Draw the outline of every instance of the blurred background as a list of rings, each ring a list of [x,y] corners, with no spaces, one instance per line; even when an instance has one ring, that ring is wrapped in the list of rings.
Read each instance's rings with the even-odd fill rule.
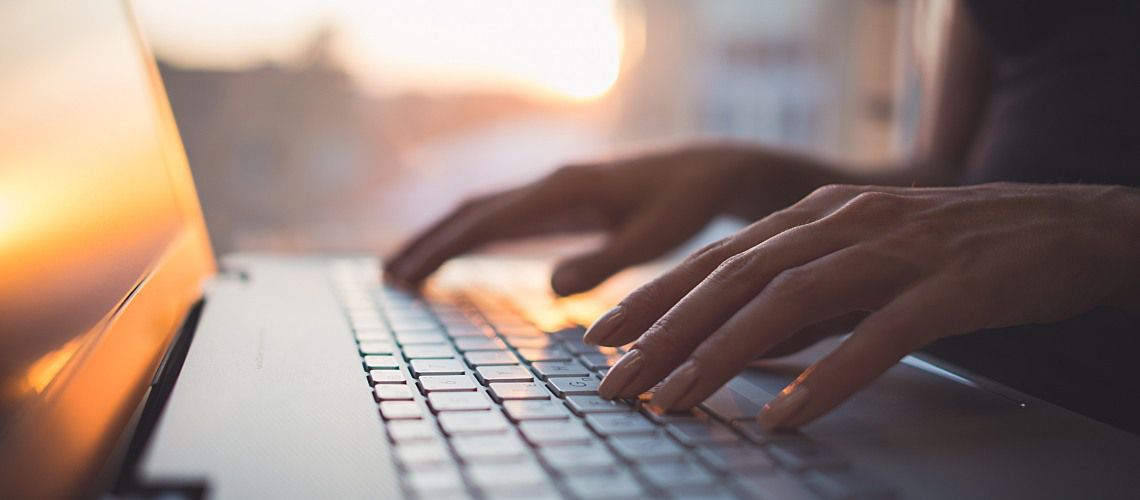
[[[758,0],[430,0],[279,0],[271,3],[216,0],[138,0],[134,8],[157,58],[188,154],[216,251],[386,251],[465,197],[533,179],[566,162],[648,144],[705,136],[738,138],[844,159],[859,168],[870,168],[907,153],[919,94],[910,47],[913,0],[858,0],[849,2]]]

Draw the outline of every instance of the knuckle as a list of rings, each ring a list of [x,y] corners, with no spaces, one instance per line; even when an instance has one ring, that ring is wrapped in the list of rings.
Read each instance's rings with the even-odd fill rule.
[[[828,184],[815,189],[804,199],[817,200],[825,200],[823,201],[849,198],[855,195],[863,189],[859,186],[843,184]]]
[[[687,257],[681,266],[686,268],[707,269],[711,269],[732,255],[731,250],[732,242],[732,238],[725,238],[705,245]]]
[[[678,341],[674,327],[668,317],[664,317],[655,322],[651,328],[636,341],[633,347],[640,351],[648,359],[667,359],[672,357],[672,353],[680,344]]]
[[[859,213],[894,213],[902,209],[907,199],[906,197],[896,194],[878,191],[869,191],[857,195],[843,207],[848,211]]]
[[[752,257],[747,253],[739,253],[727,258],[720,263],[709,276],[709,280],[715,283],[722,284],[731,284],[747,278],[751,269]]]

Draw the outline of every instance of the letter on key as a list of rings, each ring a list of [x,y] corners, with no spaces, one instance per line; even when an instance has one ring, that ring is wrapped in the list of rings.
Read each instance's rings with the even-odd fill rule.
[[[596,395],[599,380],[592,376],[584,377],[555,377],[549,379],[548,384],[553,391],[560,397],[565,397],[569,395]]]

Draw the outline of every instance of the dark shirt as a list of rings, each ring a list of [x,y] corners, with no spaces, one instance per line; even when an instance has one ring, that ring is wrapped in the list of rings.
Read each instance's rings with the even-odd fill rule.
[[[994,53],[996,74],[983,120],[961,182],[967,184],[997,181],[1091,183],[1140,186],[1140,2],[1093,0],[1032,1],[970,0],[966,3]],[[927,348],[930,353],[1028,393],[1140,435],[1140,317],[1107,307],[1056,324],[997,329],[946,339]]]

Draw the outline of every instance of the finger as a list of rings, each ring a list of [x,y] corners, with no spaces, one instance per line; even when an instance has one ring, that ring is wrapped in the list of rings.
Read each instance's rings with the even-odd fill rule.
[[[690,186],[681,186],[659,194],[648,206],[642,208],[616,229],[601,248],[595,251],[572,258],[558,265],[552,277],[552,288],[560,295],[568,295],[588,290],[625,268],[657,258],[682,243],[702,229],[715,214],[721,203],[716,193],[706,192],[693,193]],[[683,210],[678,211],[677,200],[683,197],[688,197]]]
[[[833,318],[804,328],[757,357],[757,360],[773,359],[791,355],[803,350],[827,338],[852,332],[857,324],[867,317],[868,313],[861,311],[856,311]]]
[[[585,167],[562,168],[554,174],[529,186],[497,197],[474,209],[466,211],[440,227],[423,240],[394,270],[394,274],[409,282],[419,282],[450,258],[505,236],[520,237],[519,228],[543,227],[535,222],[591,202],[583,193],[588,190],[594,176],[593,171]]]
[[[405,265],[409,257],[418,253],[425,243],[437,237],[440,232],[471,212],[478,210],[497,199],[513,193],[509,191],[472,199],[461,204],[434,223],[428,228],[422,231],[409,242],[405,244],[394,254],[386,260],[385,271],[395,277],[399,277],[399,272]]]
[[[800,427],[830,411],[850,397],[854,392],[870,383],[908,354],[937,338],[976,330],[975,315],[962,299],[968,296],[958,292],[943,280],[929,280],[904,294],[860,323],[853,334],[833,351],[812,365],[763,409],[758,417],[760,424],[770,430]]]
[[[584,340],[588,343],[610,346],[622,346],[638,338],[724,261],[789,229],[831,216],[833,212],[854,198],[874,188],[866,186],[833,186],[820,188],[791,207],[774,213],[727,238],[705,247],[692,255],[674,269],[635,290],[613,309],[601,317],[586,333]]]
[[[811,224],[795,227],[725,261],[636,340],[632,350],[625,355],[642,361],[634,369],[618,362],[606,375],[599,387],[599,393],[606,397],[632,397],[653,386],[685,359],[705,338],[764,288],[772,278],[787,269],[799,266],[847,246],[854,240],[853,232],[831,227],[822,220]]]
[[[600,318],[585,334],[584,341],[595,345],[620,346],[633,341],[644,333],[672,307],[727,259],[748,249],[790,228],[810,222],[814,217],[814,211],[796,208],[777,212],[728,237],[706,246],[692,254],[676,267],[641,286],[622,300],[619,304]]]
[[[901,267],[882,265],[872,253],[860,246],[853,246],[804,265],[784,271],[695,349],[684,364],[668,377],[657,392],[654,403],[670,409],[688,408],[701,402],[738,373],[750,362],[821,318],[829,318],[860,311],[878,309],[902,292],[916,277],[913,272]]]

